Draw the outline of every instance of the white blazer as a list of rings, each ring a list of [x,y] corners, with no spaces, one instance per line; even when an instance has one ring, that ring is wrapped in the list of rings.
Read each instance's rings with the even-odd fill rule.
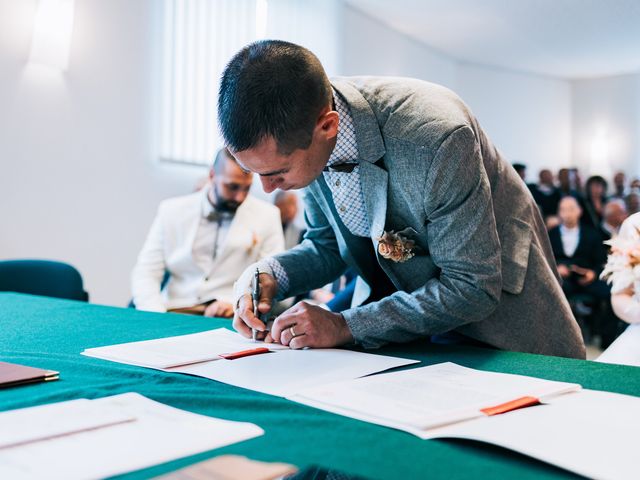
[[[131,276],[133,297],[137,309],[162,312],[169,309],[187,307],[215,299],[223,300],[231,303],[233,299],[233,284],[248,266],[261,259],[284,251],[284,241],[279,210],[273,205],[249,195],[238,208],[230,226],[220,252],[210,272],[203,271],[193,260],[192,248],[201,218],[202,191],[189,195],[167,199],[161,203]],[[169,281],[161,292],[160,286],[166,270],[170,273]]]

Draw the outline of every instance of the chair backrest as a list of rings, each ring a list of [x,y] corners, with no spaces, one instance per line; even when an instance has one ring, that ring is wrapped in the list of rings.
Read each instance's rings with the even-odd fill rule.
[[[43,260],[6,260],[0,262],[0,291],[7,291],[75,300],[88,301],[88,293],[84,290],[81,274],[72,266],[62,262]]]

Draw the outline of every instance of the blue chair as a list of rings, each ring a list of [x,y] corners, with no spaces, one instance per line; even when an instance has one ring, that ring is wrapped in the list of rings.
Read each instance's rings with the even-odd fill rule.
[[[84,289],[81,274],[72,266],[62,262],[43,260],[7,260],[0,262],[0,291],[7,291],[82,301],[88,301],[89,295]]]

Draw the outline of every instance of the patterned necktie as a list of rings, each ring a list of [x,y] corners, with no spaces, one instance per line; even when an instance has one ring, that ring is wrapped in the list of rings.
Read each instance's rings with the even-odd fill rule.
[[[212,210],[206,217],[207,220],[211,222],[216,222],[217,225],[215,235],[213,249],[213,258],[215,259],[217,255],[219,234],[222,222],[228,220],[232,219],[234,213],[226,211]]]

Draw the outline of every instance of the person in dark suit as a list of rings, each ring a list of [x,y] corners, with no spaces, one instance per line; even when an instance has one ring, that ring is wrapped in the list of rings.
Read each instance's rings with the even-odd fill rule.
[[[528,185],[531,192],[536,203],[539,207],[542,214],[545,219],[549,216],[557,214],[558,204],[560,200],[561,196],[560,190],[554,185],[552,172],[548,169],[544,169],[539,172],[539,182],[536,184],[532,184]]]
[[[610,297],[610,287],[603,281],[599,279],[599,275],[603,268],[607,258],[607,251],[600,232],[592,227],[581,224],[580,219],[583,212],[576,198],[569,195],[561,199],[558,210],[561,224],[548,232],[559,272],[563,280],[562,286],[563,290],[569,299],[574,298],[578,295],[586,295],[593,298],[597,303],[603,305],[594,317],[594,322],[590,326],[594,333],[601,335],[602,348],[606,348],[615,338],[617,320],[611,308]]]

